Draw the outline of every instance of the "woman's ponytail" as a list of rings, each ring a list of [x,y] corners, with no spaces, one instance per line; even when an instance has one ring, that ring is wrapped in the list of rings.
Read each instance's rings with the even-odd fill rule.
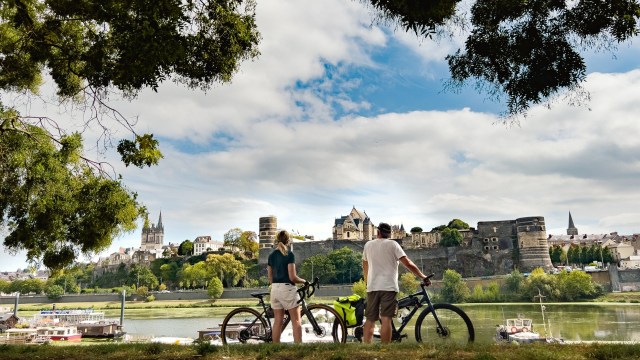
[[[278,250],[285,256],[289,255],[288,254],[288,250],[287,245],[289,244],[290,238],[289,234],[286,230],[281,230],[277,235],[276,239],[277,245]]]

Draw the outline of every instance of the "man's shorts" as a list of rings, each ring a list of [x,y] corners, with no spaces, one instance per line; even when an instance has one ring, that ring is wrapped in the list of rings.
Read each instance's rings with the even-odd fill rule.
[[[367,320],[376,321],[380,319],[380,317],[395,317],[398,309],[398,303],[396,299],[397,293],[393,291],[373,291],[367,293],[367,304],[365,312]]]
[[[298,302],[300,299],[295,285],[283,283],[273,283],[271,286],[271,292],[270,301],[272,309],[283,309],[287,310],[298,307],[300,305]]]

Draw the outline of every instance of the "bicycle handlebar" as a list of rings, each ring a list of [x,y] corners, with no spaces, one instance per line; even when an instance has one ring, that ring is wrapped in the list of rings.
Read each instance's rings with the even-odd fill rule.
[[[310,298],[315,293],[316,289],[320,287],[319,283],[319,279],[317,276],[312,283],[307,282],[301,287],[297,290],[300,295],[301,299],[305,298]]]

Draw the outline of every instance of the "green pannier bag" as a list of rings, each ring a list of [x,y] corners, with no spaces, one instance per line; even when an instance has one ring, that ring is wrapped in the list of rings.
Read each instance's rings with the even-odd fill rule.
[[[333,304],[334,309],[337,311],[340,316],[344,321],[347,327],[352,327],[361,326],[363,322],[365,306],[365,301],[358,295],[355,294],[350,296],[339,297]]]

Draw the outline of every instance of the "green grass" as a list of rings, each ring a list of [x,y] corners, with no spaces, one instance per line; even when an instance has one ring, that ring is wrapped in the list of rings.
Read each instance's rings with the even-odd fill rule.
[[[116,360],[134,359],[139,360],[152,359],[159,360],[200,358],[208,359],[295,360],[299,359],[320,360],[408,359],[477,360],[553,360],[557,359],[582,360],[636,359],[640,353],[640,345],[564,345],[560,344],[502,345],[474,345],[466,347],[437,347],[420,344],[401,343],[386,345],[345,344],[261,345],[247,345],[220,347],[203,344],[187,346],[156,344],[98,344],[90,346],[76,346],[72,345],[60,346],[0,346],[0,357],[4,360],[27,360],[36,359],[43,360],[56,359],[76,360],[85,359]]]

